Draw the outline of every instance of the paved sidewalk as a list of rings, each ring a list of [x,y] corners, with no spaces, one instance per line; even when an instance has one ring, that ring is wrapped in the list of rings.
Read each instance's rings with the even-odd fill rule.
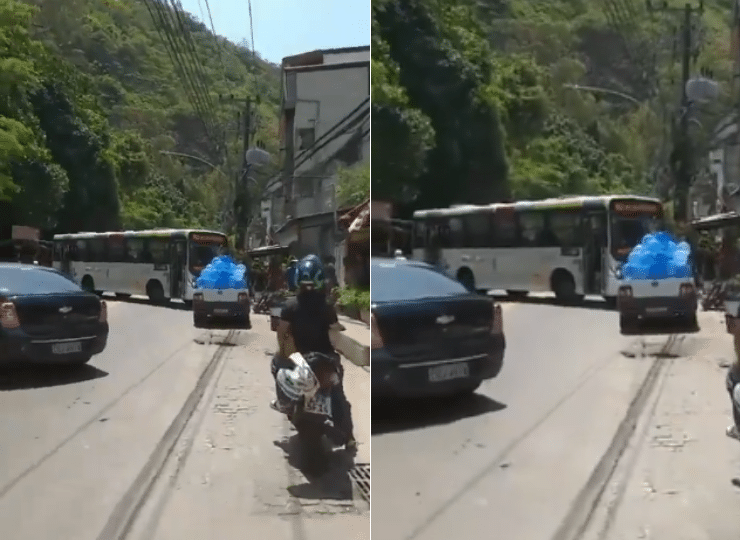
[[[346,329],[336,336],[335,346],[340,353],[356,365],[361,366],[370,366],[370,329],[368,325],[360,321],[343,316],[339,316],[339,321]]]
[[[630,445],[621,460],[612,482],[607,489],[596,519],[584,540],[670,539],[675,540],[740,539],[740,520],[737,515],[740,492],[732,483],[733,478],[740,476],[740,443],[726,437],[725,429],[731,422],[731,410],[724,379],[733,354],[731,337],[725,330],[723,313],[699,313],[699,320],[702,331],[698,334],[686,336],[681,357],[665,360],[663,376],[658,382],[653,403],[649,403]]]
[[[231,349],[212,389],[207,392],[176,451],[177,455],[168,464],[146,505],[131,537],[136,540],[180,540],[184,538],[235,540],[247,538],[323,540],[368,540],[370,528],[369,510],[365,501],[355,500],[348,472],[353,463],[369,463],[370,421],[370,377],[367,371],[350,363],[346,363],[345,382],[346,392],[352,404],[359,449],[354,461],[341,451],[336,457],[331,471],[321,478],[307,479],[297,467],[296,460],[299,456],[295,431],[284,416],[272,410],[268,403],[274,396],[274,384],[269,370],[270,353],[274,348],[274,335],[266,318],[255,318],[253,331],[240,335],[240,344]]]

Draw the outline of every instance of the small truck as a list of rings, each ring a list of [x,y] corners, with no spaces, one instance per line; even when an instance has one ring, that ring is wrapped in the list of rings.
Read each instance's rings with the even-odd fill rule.
[[[195,289],[192,306],[194,324],[195,328],[212,328],[215,321],[231,322],[240,328],[251,329],[250,311],[251,307],[249,289]]]
[[[656,320],[679,323],[681,327],[686,327],[688,332],[699,332],[697,317],[698,300],[693,278],[687,277],[680,278],[648,279],[638,279],[622,280],[618,289],[617,306],[620,318],[620,329],[622,333],[631,333],[639,329],[640,323]]]

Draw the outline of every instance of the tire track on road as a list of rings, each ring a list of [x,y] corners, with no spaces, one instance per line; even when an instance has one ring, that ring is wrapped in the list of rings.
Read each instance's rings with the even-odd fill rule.
[[[163,360],[136,382],[128,387],[114,399],[96,412],[91,417],[68,436],[61,441],[52,449],[6,484],[0,488],[0,500],[4,497],[22,481],[35,471],[74,439],[97,421],[102,416],[112,409],[124,398],[148,380],[174,358],[179,355],[182,351],[192,344],[188,341]]]
[[[151,455],[148,461],[130,487],[116,506],[109,519],[98,537],[98,540],[125,540],[148,496],[160,475],[203,397],[224,357],[229,347],[233,345],[236,334],[236,330],[230,330],[223,341],[219,345],[213,356],[201,374],[193,390],[190,394]]]
[[[498,469],[500,464],[505,461],[508,456],[546,422],[567,402],[603,370],[607,368],[619,355],[611,355],[605,360],[592,366],[583,372],[578,382],[546,411],[542,416],[527,429],[509,443],[489,464],[476,474],[457,491],[452,495],[434,511],[430,513],[428,518],[415,528],[411,534],[407,536],[405,540],[413,540],[417,538],[444,514],[447,512],[484,479]],[[670,336],[663,345],[661,351],[668,349],[670,339],[675,336]]]
[[[679,340],[678,335],[672,334],[667,339],[660,351],[654,358],[649,369],[631,402],[623,419],[620,423],[609,446],[593,470],[591,476],[572,503],[570,510],[561,523],[552,540],[581,540],[591,523],[600,502],[624,454],[641,418],[649,399],[656,387],[664,367],[669,363],[665,361],[671,349],[683,342],[683,337]]]

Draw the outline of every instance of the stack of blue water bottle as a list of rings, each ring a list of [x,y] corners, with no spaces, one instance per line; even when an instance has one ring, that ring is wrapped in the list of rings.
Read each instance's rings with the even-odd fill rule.
[[[691,252],[690,246],[685,241],[677,242],[673,236],[665,232],[659,232],[646,235],[641,241],[630,253],[626,262],[621,268],[623,280],[657,280],[671,278],[690,278],[694,275],[690,258]]]
[[[228,256],[225,255],[214,258],[212,262],[202,271],[195,284],[197,288],[204,289],[247,289],[246,276],[246,267],[242,264],[238,264]]]

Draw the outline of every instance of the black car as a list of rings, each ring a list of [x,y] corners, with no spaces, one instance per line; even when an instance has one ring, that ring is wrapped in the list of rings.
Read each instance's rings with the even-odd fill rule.
[[[372,259],[371,318],[371,376],[373,397],[383,396],[412,397],[472,393],[478,388],[482,381],[496,377],[502,368],[505,346],[501,308],[491,297],[471,293],[463,285],[424,263],[399,259]]]
[[[94,294],[87,292],[65,275],[51,268],[13,263],[0,263],[0,362],[27,362],[57,364],[83,364],[105,349],[109,330],[106,304]]]

